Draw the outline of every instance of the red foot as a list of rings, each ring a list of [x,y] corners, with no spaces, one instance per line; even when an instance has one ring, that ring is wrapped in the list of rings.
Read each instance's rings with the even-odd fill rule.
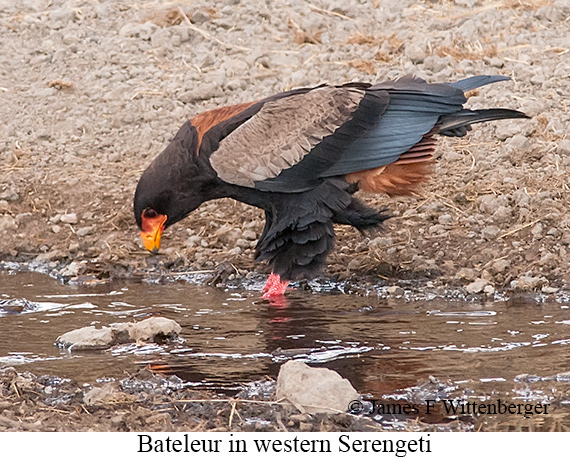
[[[281,296],[283,296],[288,286],[289,281],[281,281],[280,276],[277,274],[272,273],[269,277],[263,289],[264,293],[263,298],[271,298]]]

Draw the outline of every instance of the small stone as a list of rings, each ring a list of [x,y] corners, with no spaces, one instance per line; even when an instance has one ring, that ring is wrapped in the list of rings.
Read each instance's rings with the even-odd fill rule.
[[[542,293],[547,294],[554,294],[558,292],[559,290],[558,288],[549,286],[544,286],[541,290]]]
[[[483,237],[487,240],[492,240],[496,239],[500,232],[500,228],[494,225],[491,225],[486,227],[482,230],[482,233]]]
[[[188,240],[186,244],[187,244],[187,247],[193,247],[197,246],[201,244],[202,239],[200,236],[196,235],[192,235]]]
[[[535,238],[542,238],[543,227],[542,223],[539,222],[535,224],[531,230],[531,232]]]
[[[511,265],[511,261],[504,259],[499,259],[501,260],[497,260],[492,263],[491,268],[492,272],[501,274],[506,272],[506,271]]]
[[[256,233],[252,230],[244,230],[242,235],[246,240],[250,240],[250,241],[258,239]]]
[[[570,140],[566,139],[565,140],[561,140],[557,145],[557,151],[562,155],[570,155]]]
[[[60,8],[53,10],[49,13],[50,27],[54,29],[59,29],[64,27],[68,23],[75,20],[76,17],[74,9],[70,8]]]
[[[83,401],[88,406],[111,404],[111,403],[115,404],[121,402],[133,400],[133,396],[120,391],[112,384],[107,384],[102,387],[95,387],[85,394]]]
[[[348,263],[347,268],[350,271],[354,271],[359,269],[361,265],[361,261],[360,260],[355,258],[356,259],[353,259]]]
[[[489,284],[484,287],[483,292],[487,295],[491,295],[495,293],[495,287]]]
[[[236,241],[236,246],[239,247],[243,249],[245,249],[249,247],[251,242],[246,240],[242,238],[241,238]]]
[[[488,281],[484,279],[479,279],[467,285],[465,288],[466,291],[471,294],[475,294],[483,292],[485,288],[488,284]]]
[[[9,211],[10,207],[10,204],[5,200],[0,200],[0,211],[3,212]]]
[[[206,12],[202,11],[196,11],[192,16],[192,22],[196,24],[202,24],[211,20],[211,16]]]
[[[510,141],[509,140],[508,146],[514,149],[519,150],[525,151],[529,149],[530,149],[531,145],[530,141],[523,135],[522,134],[518,134],[514,136],[513,136]]]
[[[73,277],[78,276],[80,272],[84,269],[84,264],[81,264],[83,263],[77,261],[73,261],[66,267],[61,271],[60,270],[60,275],[64,277]]]
[[[540,287],[548,285],[548,281],[546,278],[542,277],[521,276],[518,279],[511,282],[511,287],[518,290],[526,291],[530,291],[538,289]]]
[[[2,215],[4,216],[0,216],[0,233],[9,232],[15,231],[18,227],[18,225],[15,219],[10,215]]]
[[[478,277],[478,273],[476,270],[469,268],[462,268],[456,273],[456,277],[459,279],[463,279],[472,281],[476,279]]]
[[[92,226],[88,226],[80,228],[76,231],[77,236],[81,237],[89,235],[93,233],[94,229],[94,227]]]
[[[410,59],[412,63],[416,64],[420,64],[425,60],[426,56],[426,52],[422,47],[415,43],[410,43],[412,44],[407,45],[405,51],[405,55]]]
[[[152,317],[133,324],[131,322],[132,327],[129,327],[129,335],[135,342],[146,341],[157,342],[163,339],[171,339],[176,337],[182,330],[181,326],[176,322],[174,320],[163,317]],[[111,324],[111,327],[119,329],[118,325]]]
[[[498,68],[503,68],[504,66],[504,62],[501,58],[494,56],[496,57],[490,57],[492,58],[486,57],[484,59],[485,63],[493,67]]]
[[[226,225],[224,225],[217,229],[215,234],[220,241],[224,244],[229,245],[235,245],[236,241],[242,236],[242,231],[238,228],[233,228]]]
[[[373,239],[369,241],[368,246],[370,248],[376,249],[380,249],[389,247],[393,244],[393,240],[389,237],[381,236],[378,237]],[[348,250],[348,247],[344,246],[343,247],[343,248],[347,248]]]
[[[387,288],[388,295],[389,294],[396,297],[400,297],[404,295],[404,289],[398,286],[391,286]]]
[[[76,214],[74,213],[67,213],[69,214],[65,214],[61,215],[60,220],[62,222],[68,224],[75,224],[78,222],[78,218]]]

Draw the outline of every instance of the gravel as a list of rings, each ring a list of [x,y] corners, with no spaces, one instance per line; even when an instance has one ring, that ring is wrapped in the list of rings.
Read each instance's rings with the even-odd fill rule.
[[[77,271],[67,265],[80,261],[82,274],[114,276],[147,275],[166,270],[202,270],[229,260],[238,270],[268,272],[266,267],[252,263],[255,240],[264,228],[261,211],[227,200],[207,203],[183,222],[165,232],[163,243],[165,255],[151,261],[144,253],[131,213],[133,192],[141,172],[170,141],[183,121],[208,108],[253,100],[297,86],[354,81],[379,81],[412,73],[436,83],[479,74],[506,74],[514,81],[485,87],[470,95],[470,107],[506,107],[525,110],[533,119],[479,125],[464,139],[441,139],[435,177],[416,198],[364,197],[370,202],[399,216],[386,222],[387,230],[366,238],[349,228],[339,227],[337,245],[325,275],[346,275],[365,281],[415,279],[467,286],[484,277],[493,288],[565,288],[570,274],[568,261],[570,134],[570,62],[567,1],[529,0],[489,4],[476,0],[460,0],[443,2],[327,0],[311,3],[298,0],[255,1],[242,0],[148,3],[102,0],[0,1],[0,115],[0,233],[9,233],[0,247],[0,261],[43,262],[52,274],[66,275]]]

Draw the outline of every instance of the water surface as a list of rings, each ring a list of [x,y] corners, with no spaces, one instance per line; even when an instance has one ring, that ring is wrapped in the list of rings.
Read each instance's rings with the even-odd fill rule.
[[[93,384],[109,378],[121,379],[150,362],[168,364],[170,372],[203,388],[230,389],[245,383],[276,376],[281,363],[292,358],[334,369],[350,380],[357,390],[374,398],[400,398],[435,377],[468,397],[482,400],[497,397],[512,401],[559,402],[558,418],[570,426],[570,413],[567,395],[570,377],[563,374],[570,371],[570,304],[561,299],[548,301],[533,295],[525,299],[476,302],[438,298],[429,300],[411,296],[398,299],[300,291],[290,291],[286,302],[273,305],[261,298],[258,291],[226,291],[179,281],[171,284],[117,283],[95,286],[64,285],[44,275],[1,271],[0,276],[0,300],[20,298],[35,304],[30,310],[9,309],[0,313],[0,366],[12,365],[21,371],[55,375]],[[115,322],[136,321],[152,315],[168,317],[177,321],[183,328],[181,341],[169,346],[147,345],[124,345],[109,350],[71,353],[53,346],[56,338],[65,332],[88,325],[102,326]]]

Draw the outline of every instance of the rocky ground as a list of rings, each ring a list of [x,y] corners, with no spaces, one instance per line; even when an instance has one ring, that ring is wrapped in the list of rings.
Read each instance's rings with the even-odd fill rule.
[[[228,0],[212,6],[211,2],[31,1],[0,1],[0,93],[2,98],[0,134],[0,231],[3,237],[0,259],[44,263],[55,275],[72,276],[84,274],[129,276],[158,270],[209,270],[225,260],[237,267],[237,276],[265,267],[252,264],[252,251],[263,224],[260,211],[232,201],[211,202],[165,234],[163,256],[151,261],[141,247],[131,210],[133,190],[142,171],[165,146],[183,122],[202,110],[259,98],[294,87],[356,80],[377,81],[412,73],[438,83],[476,74],[499,73],[511,76],[513,81],[483,88],[469,99],[472,107],[509,107],[523,110],[533,118],[478,126],[467,139],[441,140],[436,177],[417,198],[367,198],[397,217],[387,222],[386,232],[369,240],[349,228],[339,227],[337,248],[324,274],[396,282],[403,278],[427,279],[445,284],[469,284],[472,292],[507,288],[556,290],[568,285],[570,265],[566,260],[570,242],[568,203],[570,152],[570,115],[567,104],[570,82],[570,38],[567,33],[570,7],[567,1],[527,0],[490,3],[476,0],[436,1],[321,2]]]
[[[0,209],[0,260],[38,266],[59,277],[100,279],[196,270],[210,272],[226,260],[233,266],[227,278],[237,280],[255,272],[266,272],[266,266],[252,264],[253,248],[263,226],[261,211],[230,201],[210,202],[164,234],[162,256],[152,258],[143,250],[132,215],[132,198],[137,179],[152,159],[167,145],[183,122],[205,109],[257,99],[293,87],[358,80],[374,82],[412,73],[436,83],[478,74],[506,74],[514,80],[483,88],[469,98],[470,107],[505,107],[524,110],[532,119],[480,125],[465,139],[441,139],[435,177],[416,198],[364,197],[397,217],[386,222],[386,231],[369,239],[349,228],[339,227],[337,247],[323,276],[369,283],[397,284],[407,278],[442,286],[465,287],[468,294],[536,290],[552,294],[570,289],[569,235],[570,94],[570,5],[567,0],[437,1],[278,0],[262,3],[252,0],[142,2],[99,0],[0,0]]]
[[[271,397],[276,388],[272,382],[258,383],[233,398],[218,396],[206,390],[190,390],[177,377],[165,378],[143,370],[128,378],[91,389],[80,386],[73,381],[52,376],[36,376],[28,372],[19,373],[12,368],[0,369],[0,431],[173,431],[178,432],[201,431],[291,431],[297,432],[320,431],[383,431],[383,427],[365,415],[314,413],[301,412],[286,401],[276,401]],[[427,431],[448,430],[461,431],[473,429],[472,421],[448,421],[444,424],[428,424],[415,420],[406,427],[411,431]]]

